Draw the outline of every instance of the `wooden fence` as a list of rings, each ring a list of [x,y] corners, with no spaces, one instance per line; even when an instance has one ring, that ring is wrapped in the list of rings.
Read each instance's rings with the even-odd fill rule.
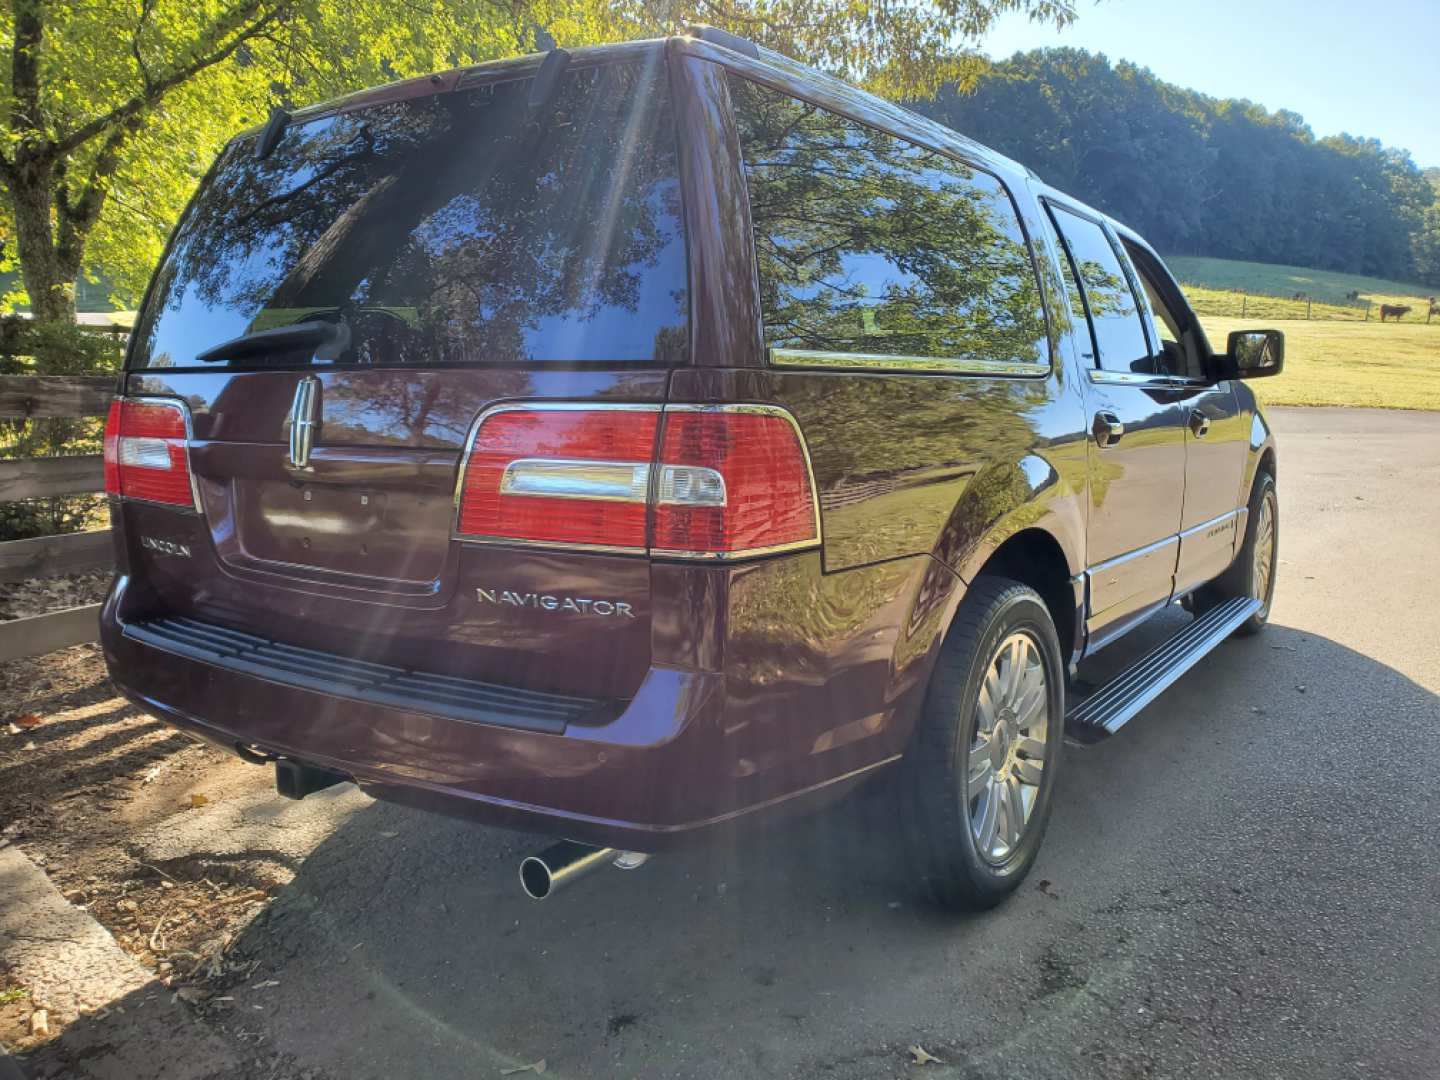
[[[107,412],[116,384],[113,376],[0,376],[0,418],[19,418],[103,416]],[[0,542],[0,583],[102,568],[113,562],[109,529]],[[98,492],[103,489],[102,455],[74,456],[0,460],[0,501]],[[100,604],[91,604],[0,623],[0,662],[40,654],[97,639]]]

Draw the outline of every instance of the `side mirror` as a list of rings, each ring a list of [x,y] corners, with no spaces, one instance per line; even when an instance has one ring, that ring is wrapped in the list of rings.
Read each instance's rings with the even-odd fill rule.
[[[1222,358],[1222,378],[1235,379],[1249,379],[1279,375],[1283,369],[1284,347],[1284,333],[1277,330],[1241,330],[1228,334],[1226,355]]]

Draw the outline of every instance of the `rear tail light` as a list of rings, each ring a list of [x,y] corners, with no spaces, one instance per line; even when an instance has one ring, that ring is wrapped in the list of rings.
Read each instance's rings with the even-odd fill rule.
[[[598,548],[644,549],[645,544],[648,477],[659,417],[658,407],[645,409],[548,408],[502,408],[483,416],[473,435],[463,472],[457,531],[462,536]]]
[[[714,408],[696,407],[667,407],[661,451],[661,481],[655,507],[654,554],[696,557],[722,557],[789,549],[819,541],[818,520],[807,455],[795,420],[782,410],[758,406]]]
[[[182,402],[163,399],[118,399],[112,403],[107,419],[104,438],[104,472],[106,492],[111,495],[198,510],[193,490],[188,453],[188,411]]]
[[[460,478],[456,534],[461,539],[504,541],[693,558],[728,559],[815,546],[820,540],[818,510],[808,457],[799,428],[788,412],[772,406],[641,406],[546,405],[501,407],[483,415],[475,425]]]

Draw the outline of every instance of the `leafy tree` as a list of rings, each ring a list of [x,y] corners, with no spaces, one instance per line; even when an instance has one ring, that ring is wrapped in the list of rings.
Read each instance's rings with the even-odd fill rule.
[[[1431,286],[1440,286],[1440,166],[1424,170],[1424,176],[1434,194],[1434,202],[1422,215],[1421,223],[1412,239],[1415,267],[1421,281]]]
[[[1141,67],[1064,47],[1020,53],[979,76],[973,92],[949,87],[915,107],[1031,166],[1047,180],[1137,228],[1163,250],[1300,265],[1385,276],[1410,277],[1420,256],[1422,216],[1434,199],[1425,178],[1406,153],[1367,139],[1344,135],[1318,140],[1299,114],[1283,110],[1272,113],[1249,101],[1215,99],[1163,82]]]
[[[402,77],[532,50],[543,40],[573,45],[663,32],[696,21],[713,23],[852,78],[868,79],[892,91],[927,91],[965,69],[964,41],[980,36],[999,12],[1018,11],[1062,26],[1074,16],[1071,0],[911,0],[882,4],[819,0],[438,0],[119,0],[69,4],[46,0],[12,0],[0,29],[0,81],[9,99],[0,104],[1,237],[5,241],[0,270],[20,268],[24,294],[41,320],[66,320],[73,314],[73,283],[89,267],[104,266],[120,292],[132,298],[140,291],[180,205],[227,136],[262,119],[271,104],[313,101]]]
[[[1417,272],[1422,282],[1432,286],[1440,286],[1440,200],[1426,210],[1422,218],[1422,222],[1413,239],[1413,255]]]

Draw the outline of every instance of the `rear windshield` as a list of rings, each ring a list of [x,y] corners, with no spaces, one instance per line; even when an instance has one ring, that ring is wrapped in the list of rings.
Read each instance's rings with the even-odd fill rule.
[[[270,156],[257,160],[253,136],[228,147],[180,227],[137,328],[132,367],[245,367],[329,363],[393,365],[681,361],[687,315],[686,272],[673,124],[659,58],[645,63],[612,64],[567,72],[549,107],[526,114],[532,80],[520,79],[378,106],[290,126]],[[275,327],[320,322],[325,346],[313,337],[283,335],[280,344],[238,349],[203,363],[196,358],[221,343]]]

